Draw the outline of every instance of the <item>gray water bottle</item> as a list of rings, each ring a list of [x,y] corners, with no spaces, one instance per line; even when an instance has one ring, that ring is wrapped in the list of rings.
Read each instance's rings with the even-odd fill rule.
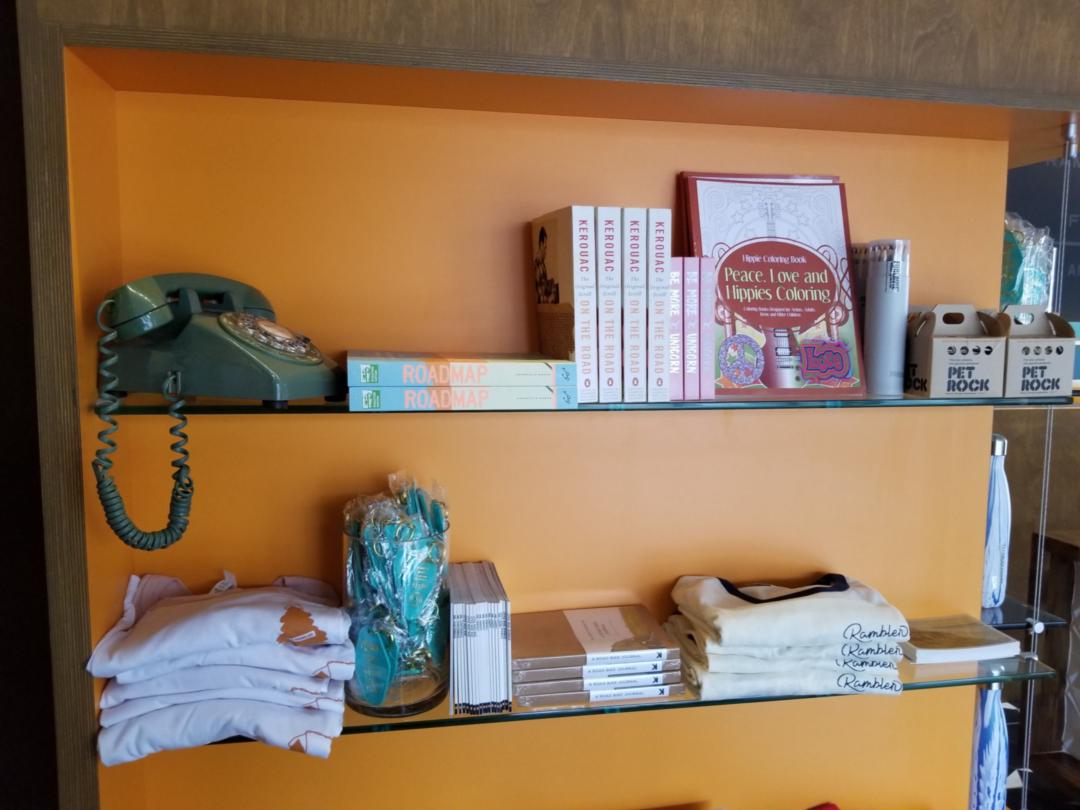
[[[874,240],[870,243],[866,282],[866,299],[863,338],[863,359],[868,396],[882,398],[901,397],[903,393],[905,348],[909,295],[910,241],[903,239]]]

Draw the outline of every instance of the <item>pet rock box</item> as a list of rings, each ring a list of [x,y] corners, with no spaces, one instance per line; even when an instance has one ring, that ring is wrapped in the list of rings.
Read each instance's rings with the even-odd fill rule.
[[[920,397],[950,399],[996,397],[1002,396],[1005,365],[1006,341],[1009,331],[1009,317],[1001,313],[991,314],[977,311],[972,305],[939,305],[924,311],[915,313],[909,318],[905,370],[905,394]]]
[[[1002,312],[1009,320],[1010,333],[1007,341],[1004,386],[1004,397],[1070,396],[1073,384],[1073,366],[1076,338],[1072,326],[1059,315],[1042,311],[1035,307],[1007,306]]]

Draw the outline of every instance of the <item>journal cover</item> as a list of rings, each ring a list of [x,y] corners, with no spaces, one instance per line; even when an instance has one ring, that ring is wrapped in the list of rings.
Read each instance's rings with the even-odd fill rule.
[[[985,660],[1017,656],[1020,652],[1019,642],[1004,633],[969,616],[963,614],[909,621],[910,640],[900,642],[905,656],[916,663],[944,663]]]
[[[639,689],[644,687],[669,685],[683,682],[680,671],[662,671],[655,673],[601,677],[593,677],[547,681],[516,682],[513,686],[513,697],[548,695],[580,691],[593,692],[599,690]]]
[[[715,398],[746,396],[765,398],[860,398],[864,393],[851,272],[845,198],[842,183],[811,182],[812,178],[769,179],[690,176],[686,179],[690,207],[688,219],[696,248],[717,261],[715,332],[712,344],[701,349],[714,382],[712,389]]]
[[[598,247],[597,260],[599,376],[600,380],[599,401],[603,403],[617,403],[623,400],[622,367],[622,214],[620,207],[597,207],[596,231]]]
[[[515,711],[566,708],[582,708],[595,705],[611,705],[641,703],[657,703],[687,699],[691,696],[682,682],[669,685],[623,689],[581,691],[544,695],[526,695],[514,697]]]
[[[580,679],[594,677],[610,677],[622,675],[632,675],[651,674],[679,670],[681,665],[680,651],[676,649],[674,657],[666,658],[662,661],[622,662],[564,667],[513,670],[513,683],[524,683]]]
[[[646,374],[647,280],[645,237],[647,225],[645,208],[624,208],[622,213],[623,265],[623,394],[624,402],[647,402]]]
[[[531,224],[533,256],[532,261],[537,304],[540,350],[545,356],[576,360],[578,401],[582,403],[598,403],[598,368],[596,244],[595,207],[573,205],[537,218]]]
[[[578,666],[596,664],[662,661],[677,656],[677,644],[642,605],[515,614],[512,618],[513,669],[530,669]]]

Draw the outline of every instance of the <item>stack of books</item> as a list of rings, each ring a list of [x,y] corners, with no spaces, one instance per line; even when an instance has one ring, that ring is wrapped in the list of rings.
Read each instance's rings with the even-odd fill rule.
[[[609,206],[572,205],[532,220],[532,263],[537,305],[540,350],[544,355],[576,360],[578,403],[630,403],[670,401],[668,362],[669,267],[672,254],[672,210],[665,208],[624,208]]]
[[[568,708],[620,702],[641,703],[661,702],[681,698],[685,692],[681,674],[681,659],[678,645],[641,604],[627,606],[518,614],[513,617],[513,695],[517,710]]]
[[[482,715],[509,711],[511,707],[510,665],[511,657],[510,603],[493,563],[485,561],[472,563],[454,563],[449,566],[450,618],[450,714]]]
[[[551,410],[577,408],[577,395],[575,362],[531,355],[402,353],[352,350],[347,353],[348,410],[383,412],[460,410],[498,411],[509,410]]]

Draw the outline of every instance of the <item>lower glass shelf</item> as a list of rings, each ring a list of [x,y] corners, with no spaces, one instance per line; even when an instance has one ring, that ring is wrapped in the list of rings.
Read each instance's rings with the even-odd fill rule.
[[[986,608],[981,611],[981,622],[1001,630],[1026,630],[1028,626],[1028,620],[1034,617],[1035,613],[1034,607],[1026,603],[1007,596],[1004,602],[999,608]],[[1053,628],[1064,627],[1068,625],[1068,620],[1044,611],[1040,613],[1039,620],[1046,628]]]
[[[603,705],[565,709],[516,711],[480,716],[450,715],[448,703],[444,702],[428,712],[400,719],[369,717],[346,707],[343,735],[388,732],[557,718],[653,711],[737,704],[809,699],[821,697],[859,697],[845,696],[792,695],[717,701],[704,701],[691,696],[680,699],[667,699],[663,702]],[[905,692],[931,689],[1056,678],[1057,672],[1037,660],[1017,657],[979,662],[916,665],[906,660],[900,663],[900,676]],[[223,740],[219,744],[250,742],[247,738],[237,737]]]
[[[704,701],[691,696],[681,699],[667,699],[663,702],[592,706],[567,709],[516,711],[480,716],[450,715],[447,702],[425,713],[401,719],[373,718],[347,708],[343,734],[355,734],[544,719],[725,705],[807,699],[820,696],[793,695],[718,701]],[[990,661],[916,665],[906,660],[900,662],[900,675],[904,691],[908,691],[1042,679],[1056,677],[1055,671],[1039,661],[1017,657]]]

